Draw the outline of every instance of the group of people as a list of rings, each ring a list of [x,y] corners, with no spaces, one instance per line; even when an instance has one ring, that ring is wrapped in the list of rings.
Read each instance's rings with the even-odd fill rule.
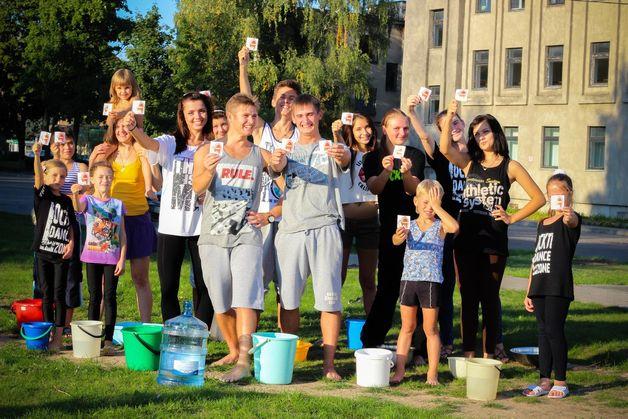
[[[438,385],[437,362],[453,352],[453,293],[457,281],[460,287],[462,344],[465,357],[475,356],[480,306],[482,310],[482,352],[484,357],[504,356],[499,289],[508,256],[508,226],[531,215],[546,203],[544,194],[521,164],[510,158],[503,128],[491,114],[477,115],[466,130],[455,100],[435,120],[441,137],[430,138],[415,110],[422,100],[417,96],[408,97],[408,114],[396,108],[386,112],[381,123],[381,139],[371,118],[355,113],[351,125],[334,120],[331,140],[324,139],[319,129],[323,113],[319,99],[303,93],[295,80],[283,80],[275,86],[271,103],[275,116],[269,123],[261,118],[248,81],[249,50],[244,47],[239,53],[240,92],[228,99],[224,110],[215,109],[210,97],[198,92],[187,93],[179,100],[175,133],[152,138],[144,132],[142,116],[132,113],[130,104],[142,94],[130,70],[117,70],[110,88],[112,109],[107,118],[108,129],[104,143],[95,147],[89,163],[90,187],[77,184],[77,173],[88,168],[73,162],[74,139],[69,134],[54,158],[41,164],[35,145],[35,210],[37,222],[34,245],[46,319],[57,325],[50,349],[59,349],[66,313],[66,288],[76,287],[67,278],[80,276],[80,261],[87,265],[90,319],[100,319],[103,304],[105,317],[105,353],[111,353],[118,279],[129,260],[141,321],[149,322],[153,300],[148,275],[150,256],[156,249],[163,322],[180,314],[178,295],[182,264],[187,247],[191,260],[195,315],[209,325],[214,317],[230,352],[215,365],[235,365],[221,378],[229,383],[250,375],[251,334],[256,330],[270,283],[275,282],[279,328],[286,333],[298,333],[300,322],[299,308],[308,277],[312,278],[316,311],[320,312],[324,377],[339,381],[334,362],[342,316],[341,294],[351,250],[355,242],[366,322],[360,336],[365,347],[384,345],[399,300],[401,317],[394,382],[402,381],[411,344],[426,347],[428,384]],[[580,216],[572,210],[573,185],[567,175],[559,172],[547,181],[547,196],[563,195],[564,205],[540,223],[525,308],[535,312],[539,325],[541,381],[523,392],[527,395],[567,396],[564,325],[573,290],[571,263],[580,231]],[[513,182],[519,183],[530,200],[514,213],[507,212]],[[162,191],[157,235],[149,216],[147,200]],[[419,136],[424,152],[407,144],[411,126]],[[86,241],[81,252],[79,226],[75,213],[84,215]],[[436,180],[424,179],[425,159],[436,173]],[[410,224],[398,223],[398,216],[410,216]],[[555,386],[549,391],[551,370],[555,375]]]

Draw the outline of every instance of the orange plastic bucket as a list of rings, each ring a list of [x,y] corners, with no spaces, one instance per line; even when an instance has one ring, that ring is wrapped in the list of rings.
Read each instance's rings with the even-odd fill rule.
[[[22,323],[33,322],[40,322],[44,320],[42,305],[42,299],[25,299],[14,301],[11,306],[11,310],[16,316],[18,328],[21,328]]]

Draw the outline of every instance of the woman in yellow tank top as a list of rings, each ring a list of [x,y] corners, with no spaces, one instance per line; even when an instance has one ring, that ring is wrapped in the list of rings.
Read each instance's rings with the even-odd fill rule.
[[[130,260],[132,280],[136,289],[138,308],[142,322],[150,322],[153,299],[149,279],[149,268],[150,256],[156,249],[156,233],[148,211],[148,206],[145,194],[145,186],[141,160],[142,156],[138,152],[138,147],[129,131],[120,118],[111,118],[109,127],[105,139],[106,143],[118,145],[114,152],[109,156],[97,147],[92,154],[91,162],[105,159],[111,162],[114,174],[111,193],[112,197],[121,200],[125,207],[125,228],[127,236],[127,259]]]

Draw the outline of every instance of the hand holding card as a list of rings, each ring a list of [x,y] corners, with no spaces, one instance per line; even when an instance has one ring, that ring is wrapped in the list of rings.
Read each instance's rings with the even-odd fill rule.
[[[325,153],[326,155],[327,150],[332,147],[332,143],[333,144],[331,140],[320,140],[319,143],[319,148],[321,153]]]
[[[51,137],[51,132],[41,131],[39,137],[39,143],[42,145],[49,145]]]
[[[562,210],[565,206],[565,195],[551,195],[550,198],[550,209],[553,210]]]
[[[249,51],[257,51],[258,49],[258,38],[247,37],[246,42],[246,46]]]
[[[281,149],[285,150],[288,153],[292,153],[292,152],[294,149],[295,140],[291,138],[286,138],[282,139]]]
[[[214,141],[210,142],[210,148],[209,152],[212,154],[215,154],[221,157],[223,156],[224,152],[224,145],[222,142],[218,141]]]
[[[105,103],[103,106],[103,114],[104,116],[108,116],[113,110],[113,104],[111,103]]]
[[[66,140],[66,137],[65,132],[54,132],[54,143],[57,144],[65,144]]]
[[[468,90],[466,89],[456,89],[455,92],[455,99],[460,102],[466,102],[468,99]]]
[[[79,172],[78,175],[78,184],[82,186],[88,186],[90,183],[90,179],[89,172]]]
[[[425,87],[421,87],[418,94],[422,102],[427,102],[429,99],[433,91]]]
[[[341,120],[344,125],[348,125],[352,126],[353,124],[353,122],[354,114],[349,112],[343,112],[341,116]]]
[[[400,159],[404,157],[405,156],[406,146],[400,145],[395,145],[393,151],[393,158],[398,159]]]
[[[397,229],[402,227],[405,229],[409,229],[410,227],[410,223],[411,221],[410,216],[402,215],[398,215],[397,218]]]
[[[145,101],[141,100],[134,100],[132,104],[132,112],[135,114],[140,115],[144,115],[145,113]]]

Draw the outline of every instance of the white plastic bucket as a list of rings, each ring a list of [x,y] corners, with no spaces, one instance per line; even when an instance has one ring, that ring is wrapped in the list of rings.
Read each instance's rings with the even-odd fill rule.
[[[101,340],[104,335],[103,332],[103,323],[100,321],[86,320],[88,321],[75,321],[71,322],[72,336],[73,356],[76,358],[94,358],[100,356],[100,352]]]
[[[389,386],[390,370],[393,366],[393,353],[389,350],[377,348],[365,348],[356,350],[354,354],[356,361],[356,373],[357,385],[364,387],[385,387]]]
[[[502,362],[493,359],[475,358],[471,358],[466,360],[466,372],[467,376],[466,389],[467,398],[474,400],[485,401],[491,401],[496,399],[497,391],[501,370]]]
[[[466,358],[462,357],[448,357],[448,365],[451,372],[454,378],[466,378]]]

